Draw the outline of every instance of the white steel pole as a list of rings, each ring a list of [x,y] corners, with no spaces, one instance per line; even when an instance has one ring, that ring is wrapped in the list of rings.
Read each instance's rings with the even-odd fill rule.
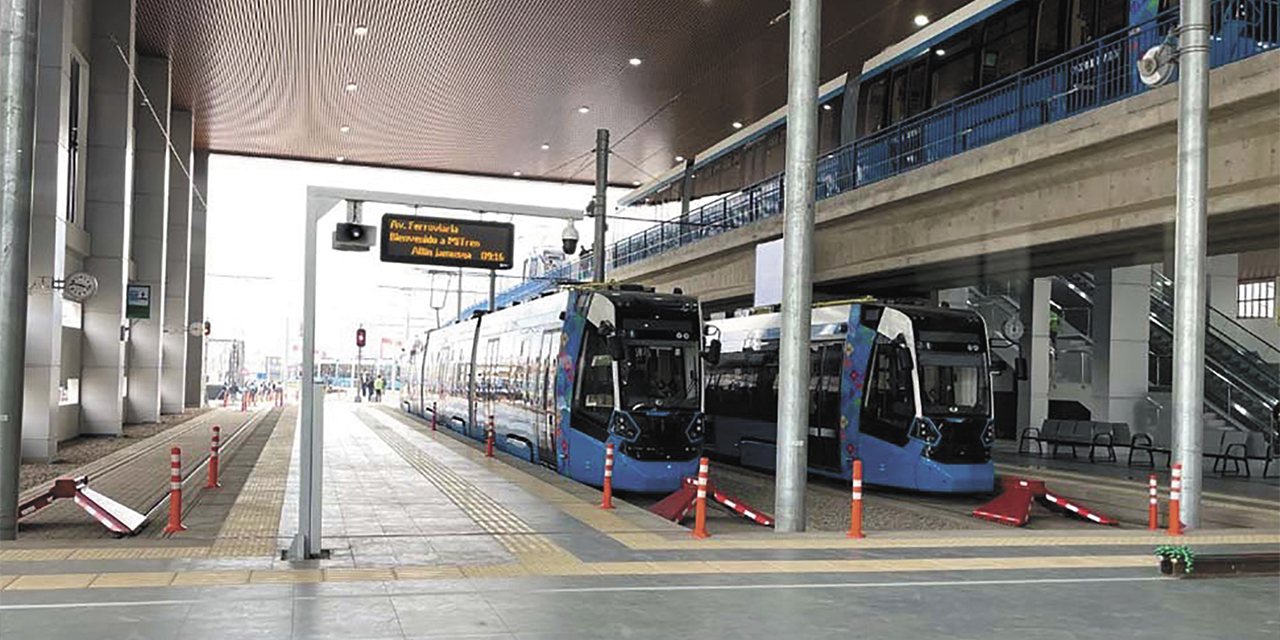
[[[790,14],[789,78],[786,151],[782,319],[780,353],[776,491],[776,532],[802,532],[806,525],[805,506],[809,398],[813,239],[817,133],[817,105],[821,0],[792,0]]]

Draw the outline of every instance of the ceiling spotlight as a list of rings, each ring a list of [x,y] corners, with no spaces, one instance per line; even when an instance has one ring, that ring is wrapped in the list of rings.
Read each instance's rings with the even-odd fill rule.
[[[549,150],[550,148],[550,144],[545,142],[540,145],[541,150]]]
[[[522,172],[517,170],[518,171],[513,171],[512,175],[515,177],[520,177],[522,176]]]
[[[351,127],[348,125],[343,125],[339,128],[341,133],[346,133],[350,131]]]
[[[734,121],[731,126],[735,129],[739,129],[743,128],[744,124],[738,121]]]
[[[589,112],[590,112],[590,107],[585,105],[578,107],[577,111],[581,114],[585,114]]]
[[[828,111],[832,110],[832,105],[828,103],[829,104],[823,104],[822,107],[823,110]]]
[[[359,37],[365,37],[368,33],[368,27],[364,25],[357,25],[354,29],[354,34]]]
[[[628,61],[631,66],[637,66],[641,65],[643,61],[639,58],[633,57]]]
[[[335,157],[335,162],[342,163],[346,160],[345,156],[339,156]]]
[[[346,84],[345,89],[348,92],[353,92],[357,90],[358,86],[355,82],[351,82]]]
[[[675,158],[675,162],[679,163],[685,161],[685,157],[677,155]]]
[[[945,56],[946,52],[944,49],[938,49],[935,51],[936,55],[940,57]]]
[[[921,27],[926,26],[930,21],[928,17],[922,14],[920,14],[915,16],[913,21],[916,26]]]
[[[641,184],[642,183],[638,180],[633,180],[632,185],[635,186],[640,186]]]

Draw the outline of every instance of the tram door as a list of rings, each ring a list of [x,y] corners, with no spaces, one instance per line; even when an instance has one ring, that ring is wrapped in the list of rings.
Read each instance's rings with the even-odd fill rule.
[[[537,443],[540,460],[553,468],[557,466],[554,435],[556,422],[555,387],[556,364],[558,359],[559,331],[551,330],[543,333],[537,351],[537,366],[534,398],[533,403],[538,415],[537,424]]]
[[[843,341],[811,346],[810,415],[808,434],[808,462],[811,467],[838,470],[841,462],[839,446],[839,419],[840,377]]]

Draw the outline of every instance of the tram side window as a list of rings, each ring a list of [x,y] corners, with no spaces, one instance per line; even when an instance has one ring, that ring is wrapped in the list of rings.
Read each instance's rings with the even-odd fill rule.
[[[888,78],[888,74],[884,74],[861,89],[859,99],[861,103],[858,108],[857,136],[861,136],[875,132],[886,126],[884,108]]]
[[[577,396],[580,400],[582,406],[589,409],[602,409],[611,410],[614,406],[613,382],[612,369],[613,361],[608,352],[606,341],[593,331],[588,330],[588,335],[579,371]]]
[[[898,350],[907,349],[905,345],[890,341],[878,335],[873,358],[873,363],[864,411],[865,418],[860,425],[862,431],[870,435],[892,443],[902,445],[908,441],[908,432],[915,416],[912,370],[900,367]]]

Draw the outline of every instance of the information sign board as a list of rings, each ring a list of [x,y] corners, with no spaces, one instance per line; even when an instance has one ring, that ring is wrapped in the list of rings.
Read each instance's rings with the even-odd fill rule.
[[[433,218],[385,213],[381,221],[380,253],[381,261],[414,264],[501,270],[513,267],[512,256],[514,249],[514,227],[512,223]]]

